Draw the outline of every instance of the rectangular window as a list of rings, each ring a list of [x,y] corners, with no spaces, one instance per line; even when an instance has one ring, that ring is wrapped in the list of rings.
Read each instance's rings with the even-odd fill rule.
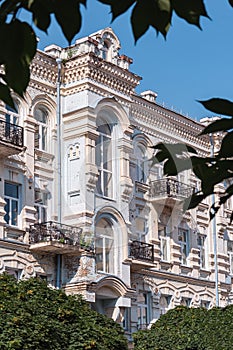
[[[161,260],[166,261],[170,261],[170,234],[168,234],[167,229],[165,226],[159,228],[159,232],[158,233],[160,241],[161,259]]]
[[[180,244],[181,250],[181,264],[186,265],[187,265],[188,249],[188,230],[181,228],[179,228],[178,231],[178,243]]]
[[[160,308],[160,313],[161,315],[166,313],[167,312],[169,308],[171,303],[172,297],[171,295],[161,295],[159,304]]]
[[[130,328],[131,314],[131,309],[127,307],[126,306],[123,319],[122,326],[125,332],[130,332]]]
[[[200,268],[206,269],[207,267],[206,250],[206,236],[199,233],[197,239],[199,251],[200,264]]]
[[[210,303],[210,302],[205,300],[201,300],[200,307],[207,309],[209,309]]]
[[[138,235],[138,240],[144,242],[145,240],[145,235],[147,232],[147,223],[146,214],[144,209],[140,207],[137,207],[136,210],[135,226],[137,235]]]
[[[106,124],[105,124],[98,128],[99,133],[99,137],[96,142],[95,154],[96,156],[96,164],[98,168],[99,174],[97,185],[97,192],[101,195],[105,197],[112,198],[113,196],[113,154],[112,143],[111,132],[110,127]]]
[[[19,222],[18,218],[19,216],[19,185],[11,183],[5,182],[4,187],[4,199],[6,202],[5,208],[4,208],[6,213],[4,217],[5,222],[9,225],[14,226],[18,226]]]
[[[190,298],[182,297],[181,301],[181,305],[188,307],[190,307],[192,299]]]
[[[22,276],[23,270],[21,269],[15,269],[7,267],[6,268],[5,273],[9,274],[7,275],[10,275],[14,276],[17,280],[21,280],[20,279]]]
[[[113,263],[114,265],[113,256],[113,240],[112,238],[104,237],[100,237],[96,239],[95,245],[96,259],[96,263],[97,271],[102,271],[108,273],[112,272],[113,270]]]
[[[230,275],[233,275],[233,241],[228,240],[227,243],[227,252],[229,257],[230,271],[229,270]]]
[[[35,201],[36,217],[36,221],[40,223],[48,221],[47,220],[47,210],[48,194],[39,190],[36,189],[35,192]]]
[[[149,318],[148,301],[148,297],[147,293],[141,293],[143,292],[139,293],[137,298],[138,306],[137,310],[138,318],[138,329],[146,329],[149,324]]]

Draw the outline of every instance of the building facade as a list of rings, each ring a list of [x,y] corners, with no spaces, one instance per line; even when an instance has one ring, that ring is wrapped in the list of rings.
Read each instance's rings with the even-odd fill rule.
[[[159,142],[182,142],[194,147],[201,156],[208,156],[212,150],[208,137],[197,137],[203,128],[203,124],[159,105],[156,101],[157,94],[147,90],[139,95],[135,91],[142,78],[130,71],[131,58],[120,54],[120,41],[110,27],[76,41],[74,45],[65,49],[52,45],[37,53],[31,67],[31,79],[24,100],[14,95],[15,111],[1,103],[0,108],[0,273],[5,271],[20,279],[38,276],[46,279],[51,286],[64,289],[68,295],[80,293],[90,302],[92,308],[111,317],[122,325],[129,334],[139,329],[146,328],[169,309],[179,305],[211,307],[216,305],[216,282],[220,307],[232,303],[233,249],[233,227],[229,223],[232,206],[231,200],[220,210],[214,222],[209,222],[208,211],[212,200],[208,198],[196,208],[183,214],[181,201],[201,186],[191,171],[180,173],[178,177],[169,178],[163,177],[163,167],[159,164],[151,165],[152,146]],[[218,186],[216,196],[221,195],[224,184]],[[217,237],[217,255],[214,249],[214,237]],[[215,148],[220,140],[215,139]]]

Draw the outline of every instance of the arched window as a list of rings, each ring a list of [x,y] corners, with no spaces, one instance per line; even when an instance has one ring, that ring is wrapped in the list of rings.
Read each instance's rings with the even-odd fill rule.
[[[46,151],[47,149],[47,139],[48,119],[48,115],[47,111],[43,108],[37,108],[35,111],[34,116],[37,121],[36,129],[35,134],[35,148]]]
[[[105,61],[107,58],[108,47],[106,43],[104,41],[102,52],[102,56]]]
[[[103,196],[111,198],[113,197],[113,185],[112,176],[113,170],[112,168],[113,164],[112,135],[112,126],[108,124],[102,124],[98,126],[97,131],[99,132],[99,136],[96,142],[96,164],[99,171],[99,175],[97,185],[97,193]]]
[[[96,239],[95,243],[96,261],[96,265],[97,271],[102,271],[108,273],[113,273],[114,271],[114,235],[113,224],[110,219],[105,218],[101,218],[97,223],[96,228]]]

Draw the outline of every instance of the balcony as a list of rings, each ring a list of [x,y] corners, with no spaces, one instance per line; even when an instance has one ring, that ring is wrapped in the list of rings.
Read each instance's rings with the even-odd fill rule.
[[[7,157],[16,154],[20,153],[23,151],[24,147],[23,132],[23,128],[17,125],[6,122],[2,120],[0,120],[0,157]]]
[[[181,201],[193,194],[195,190],[192,186],[182,183],[177,180],[170,178],[166,178],[164,179],[158,180],[151,182],[150,195],[151,201],[159,203],[164,204],[165,201],[168,205],[169,203],[169,199],[171,203],[172,202],[177,201]]]
[[[77,254],[84,250],[92,250],[93,248],[92,242],[87,243],[82,235],[82,229],[77,227],[63,224],[56,222],[49,221],[49,222],[35,224],[30,227],[29,236],[30,250],[37,252],[60,254]]]

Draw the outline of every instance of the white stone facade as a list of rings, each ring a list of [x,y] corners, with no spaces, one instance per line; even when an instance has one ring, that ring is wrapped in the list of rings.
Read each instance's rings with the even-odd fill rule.
[[[122,324],[128,333],[147,327],[169,309],[181,304],[192,306],[211,307],[216,304],[215,272],[213,234],[216,230],[217,242],[218,282],[219,300],[221,307],[231,303],[233,266],[233,227],[228,223],[232,207],[231,199],[219,212],[215,222],[209,222],[208,210],[212,202],[206,200],[195,209],[182,215],[181,200],[200,184],[191,172],[181,173],[177,178],[165,179],[161,165],[151,166],[150,158],[154,154],[151,146],[159,142],[182,142],[194,147],[200,155],[206,156],[210,154],[210,143],[208,137],[197,137],[203,128],[202,124],[161,106],[156,103],[157,94],[149,90],[139,95],[134,92],[141,78],[130,71],[131,58],[119,54],[120,42],[110,27],[79,40],[71,47],[64,49],[54,45],[47,47],[44,52],[38,51],[31,68],[31,80],[24,100],[14,96],[17,114],[1,103],[0,111],[0,272],[6,271],[20,278],[39,276],[46,279],[50,285],[64,289],[68,294],[81,293],[97,311],[104,313]],[[57,92],[61,93],[60,106],[60,151],[61,167],[58,160],[57,123],[59,113]],[[58,68],[56,58],[62,58],[61,85],[57,84]],[[221,193],[222,185],[217,187],[217,193]],[[24,139],[18,137],[23,129]]]

